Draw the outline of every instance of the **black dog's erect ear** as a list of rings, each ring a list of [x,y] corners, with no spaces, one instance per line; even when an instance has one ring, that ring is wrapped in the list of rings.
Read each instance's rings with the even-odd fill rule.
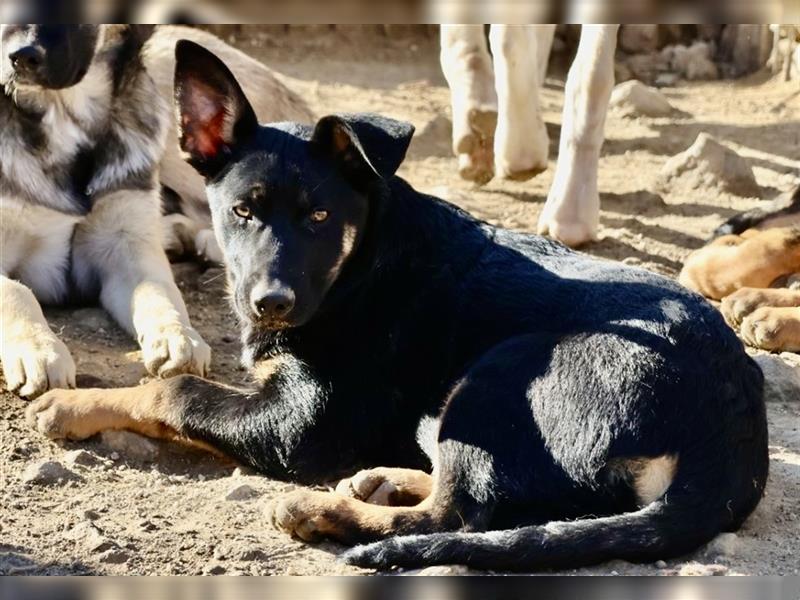
[[[208,179],[216,175],[228,160],[232,147],[246,140],[257,130],[258,126],[256,115],[232,73],[220,59],[200,45],[187,40],[177,42],[174,92],[178,116],[178,128],[180,144],[185,159],[202,175]]]
[[[390,178],[394,174],[404,159],[414,132],[414,126],[408,123],[369,113],[358,113],[326,116],[319,120],[313,133],[311,141],[319,153],[336,161],[349,177],[373,178],[377,175],[384,178]]]

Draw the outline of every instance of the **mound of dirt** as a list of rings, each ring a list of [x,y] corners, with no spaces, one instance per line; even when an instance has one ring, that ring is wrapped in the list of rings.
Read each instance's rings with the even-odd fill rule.
[[[621,116],[628,117],[637,117],[641,116],[654,117],[665,117],[670,115],[674,109],[664,94],[653,88],[648,86],[637,80],[630,80],[616,86],[612,92],[609,107]]]
[[[678,186],[684,189],[695,190],[703,188],[716,188],[744,197],[759,196],[760,190],[749,162],[735,152],[706,133],[700,133],[693,144],[685,151],[669,159],[661,170],[661,185],[666,188]]]

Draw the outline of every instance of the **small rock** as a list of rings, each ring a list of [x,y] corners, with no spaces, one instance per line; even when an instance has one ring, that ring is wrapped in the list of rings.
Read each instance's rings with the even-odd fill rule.
[[[700,133],[694,143],[685,151],[669,159],[661,170],[661,186],[671,186],[676,183],[695,189],[706,187],[717,187],[737,195],[748,197],[758,196],[760,191],[749,162],[734,151],[716,140],[706,133]]]
[[[641,265],[642,261],[639,257],[630,256],[625,258],[621,261],[624,264],[632,266]]]
[[[125,550],[117,548],[112,548],[102,553],[98,558],[99,562],[110,564],[125,564],[130,558],[130,554]]]
[[[234,487],[226,494],[225,499],[231,501],[242,501],[252,499],[260,495],[258,491],[248,484],[241,484]]]
[[[739,537],[734,533],[722,533],[709,543],[704,550],[704,556],[712,560],[721,557],[732,557],[736,555],[740,547],[741,543]]]
[[[144,520],[139,523],[139,530],[146,532],[151,532],[155,531],[159,529],[158,525],[149,520]]]
[[[94,454],[82,449],[78,449],[66,453],[64,456],[64,462],[71,467],[79,466],[88,467],[95,467],[103,464],[102,459]]]
[[[82,521],[75,526],[64,536],[75,541],[88,552],[93,553],[99,553],[118,548],[117,544],[107,538],[99,527],[90,521]]]
[[[670,115],[674,109],[665,96],[657,90],[644,84],[637,80],[630,80],[616,86],[611,94],[610,105],[614,111],[626,117],[646,116],[651,117],[661,117]]]
[[[255,561],[263,561],[268,558],[268,554],[262,550],[255,548],[247,548],[238,553],[238,559],[242,561],[248,562]]]
[[[25,470],[22,476],[22,482],[26,484],[45,486],[62,485],[70,481],[77,481],[82,480],[80,476],[65,467],[60,463],[56,461],[44,461],[30,464]]]
[[[128,431],[120,430],[106,430],[101,433],[100,438],[102,444],[114,452],[110,455],[114,460],[118,459],[120,455],[124,455],[126,458],[148,462],[155,460],[158,457],[159,449],[158,445],[146,438],[137,434]],[[114,455],[116,452],[116,459]]]
[[[800,402],[800,367],[789,365],[778,356],[767,354],[762,354],[754,357],[754,359],[764,374],[765,383],[764,390],[766,402]]]
[[[658,569],[663,569],[667,568],[667,564],[664,560],[659,560],[654,563],[654,566]]]
[[[212,563],[203,568],[203,572],[202,570],[203,575],[221,575],[226,573],[226,569],[223,565],[216,563]]]
[[[218,546],[214,548],[213,555],[214,559],[219,561],[224,560],[228,558],[229,554],[228,548],[224,546]]]

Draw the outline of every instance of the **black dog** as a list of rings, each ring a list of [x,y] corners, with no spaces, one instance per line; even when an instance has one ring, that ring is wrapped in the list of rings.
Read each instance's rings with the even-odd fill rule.
[[[366,470],[339,487],[346,495],[301,490],[272,504],[269,515],[275,525],[306,539],[329,536],[347,543],[371,542],[393,535],[405,535],[354,549],[346,556],[355,564],[380,566],[460,563],[497,570],[575,567],[612,559],[648,561],[685,554],[723,531],[736,530],[759,502],[768,474],[767,436],[762,374],[716,311],[700,297],[655,274],[585,257],[548,240],[488,226],[446,203],[416,192],[395,174],[412,136],[412,126],[371,115],[328,116],[312,128],[288,123],[260,127],[236,81],[221,62],[200,47],[183,41],[178,47],[177,90],[184,153],[207,180],[214,222],[228,265],[234,305],[244,325],[245,354],[259,383],[251,390],[239,390],[187,375],[126,390],[52,391],[30,408],[30,420],[51,437],[85,438],[104,428],[129,428],[153,436],[188,439],[219,450],[272,476],[302,482],[322,482],[360,468],[381,465],[406,468]],[[408,469],[429,466],[417,443],[418,434],[433,463],[433,478]]]

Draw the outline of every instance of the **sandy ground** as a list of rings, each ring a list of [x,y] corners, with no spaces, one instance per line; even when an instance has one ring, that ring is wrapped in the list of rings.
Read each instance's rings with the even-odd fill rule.
[[[305,545],[268,529],[260,514],[264,501],[294,486],[249,474],[207,455],[156,443],[154,456],[129,457],[98,441],[55,445],[27,429],[22,416],[27,403],[12,395],[2,393],[0,429],[0,574],[341,574],[360,572],[335,561],[341,548],[333,544]],[[598,180],[602,198],[601,240],[584,249],[591,254],[636,264],[674,277],[687,253],[701,245],[715,226],[738,211],[756,206],[759,201],[710,190],[660,190],[657,173],[667,158],[687,148],[702,130],[713,134],[750,159],[765,199],[800,182],[800,93],[795,82],[788,85],[758,75],[744,81],[686,84],[663,90],[685,117],[635,120],[609,115]],[[264,35],[237,42],[286,77],[317,112],[374,110],[412,121],[419,130],[401,174],[422,190],[438,192],[492,223],[532,232],[551,181],[554,164],[535,180],[519,183],[494,181],[478,191],[458,178],[449,143],[449,98],[438,64],[436,38],[390,38],[364,33],[315,31]],[[670,573],[799,574],[800,554],[800,402],[796,403],[769,405],[772,468],[766,498],[738,536],[728,538],[679,561],[639,566],[618,562],[579,572],[595,574],[665,574]],[[76,357],[80,386],[136,385],[144,376],[136,346],[100,309],[47,309],[47,318]],[[224,299],[222,270],[178,263],[174,268],[195,324],[214,349],[214,379],[240,382],[238,337]],[[77,448],[88,451],[77,458],[93,464],[70,467],[80,478],[60,487],[25,486],[20,480],[25,467],[47,458],[67,462]],[[563,58],[555,57],[543,94],[543,106],[551,140],[551,157],[555,158],[563,94]],[[244,484],[252,488],[247,500],[227,500],[228,493]]]

